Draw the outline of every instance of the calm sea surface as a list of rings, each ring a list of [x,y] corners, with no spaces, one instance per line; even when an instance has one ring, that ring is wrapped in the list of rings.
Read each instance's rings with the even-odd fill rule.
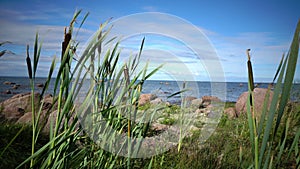
[[[142,93],[153,93],[165,100],[172,102],[177,102],[181,100],[180,94],[170,98],[167,97],[179,91],[183,88],[184,84],[187,91],[183,93],[184,96],[188,96],[201,97],[205,95],[210,95],[219,97],[221,100],[234,102],[239,98],[240,94],[248,90],[247,83],[243,82],[217,82],[212,83],[208,82],[188,82],[162,81],[146,81],[142,91]],[[0,77],[0,102],[11,97],[16,94],[30,92],[30,88],[29,79],[25,77]],[[295,101],[300,101],[300,83],[293,86],[291,94],[291,99]],[[47,78],[37,78],[35,84],[44,84]],[[53,78],[47,93],[52,93],[54,85],[54,80]],[[258,86],[263,88],[267,88],[268,84],[266,83],[259,83]],[[42,88],[35,87],[37,91],[41,92]],[[4,82],[11,82],[14,84],[4,84]],[[14,85],[18,85],[18,89],[14,88]],[[9,90],[12,94],[5,94]]]

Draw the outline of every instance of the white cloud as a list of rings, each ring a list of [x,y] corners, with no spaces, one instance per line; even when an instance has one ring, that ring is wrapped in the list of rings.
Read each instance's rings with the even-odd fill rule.
[[[33,57],[33,49],[35,36],[38,31],[39,37],[39,41],[42,45],[42,51],[40,59],[39,68],[39,76],[46,76],[48,72],[54,54],[60,59],[61,51],[61,46],[64,36],[64,26],[40,25],[34,25],[12,22],[5,20],[2,21],[3,25],[0,29],[0,41],[11,41],[13,44],[6,45],[1,47],[1,49],[8,49],[17,54],[15,55],[6,55],[0,58],[0,65],[2,69],[0,76],[24,76],[24,71],[28,71],[25,64],[26,50],[27,43],[30,47],[30,56]],[[80,44],[84,44],[93,32],[89,30],[85,29],[81,29],[78,35],[77,39]],[[16,65],[20,65],[18,69],[12,68],[13,62]],[[73,31],[77,32],[78,28]],[[23,70],[21,72],[19,69]]]
[[[211,40],[218,52],[218,54],[222,59],[222,63],[226,76],[229,81],[235,81],[235,79],[243,79],[243,81],[247,81],[247,60],[246,49],[251,49],[251,59],[256,81],[263,81],[270,82],[272,79],[279,63],[283,53],[287,51],[289,47],[289,41],[284,41],[274,34],[269,32],[247,32],[245,33],[241,33],[231,36],[225,36],[217,33],[209,35],[210,40]]]
[[[112,23],[114,26],[111,33],[111,37],[116,35],[121,36],[127,39],[133,38],[146,36],[146,45],[150,43],[149,48],[153,49],[155,48],[160,50],[171,51],[176,56],[190,69],[198,69],[202,67],[193,63],[202,62],[203,66],[207,72],[211,75],[212,79],[216,81],[218,80],[223,81],[220,75],[225,75],[222,71],[221,65],[217,56],[214,49],[205,35],[202,30],[186,21],[175,16],[165,14],[157,13],[143,13],[141,14],[131,15],[116,20]],[[155,35],[154,39],[147,39],[148,35]],[[163,57],[159,57],[161,62],[168,61]],[[183,74],[180,71],[180,66],[177,70],[178,74]],[[198,71],[193,71],[195,75],[200,74],[196,72]],[[157,53],[152,53],[152,58],[155,54],[157,57]],[[136,39],[134,42],[138,42]]]

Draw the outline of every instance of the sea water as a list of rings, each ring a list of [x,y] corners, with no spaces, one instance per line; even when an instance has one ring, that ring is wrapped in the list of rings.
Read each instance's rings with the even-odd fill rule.
[[[142,89],[142,93],[150,93],[155,94],[159,97],[165,100],[172,102],[178,102],[184,97],[188,96],[200,98],[200,97],[208,95],[209,96],[215,96],[219,97],[223,101],[236,102],[239,96],[244,92],[248,90],[248,86],[247,82],[197,82],[169,81],[147,80],[144,84]],[[23,93],[27,93],[31,91],[29,78],[25,77],[0,77],[0,102],[5,100],[11,97],[16,94]],[[294,101],[300,101],[300,84],[294,84],[291,93],[291,99]],[[53,94],[54,89],[55,79],[52,79],[47,92],[49,94]],[[45,84],[46,78],[35,78],[35,84]],[[257,83],[255,87],[268,88],[268,83]],[[35,87],[36,92],[41,92],[43,88]],[[173,95],[184,89],[187,89],[182,94]],[[17,89],[13,89],[14,85],[18,85]],[[4,82],[10,82],[13,84],[4,84]],[[12,94],[5,94],[9,90]]]

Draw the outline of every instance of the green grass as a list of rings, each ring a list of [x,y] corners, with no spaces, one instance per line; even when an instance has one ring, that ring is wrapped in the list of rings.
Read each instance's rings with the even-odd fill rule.
[[[223,115],[215,131],[209,139],[203,144],[198,144],[198,138],[201,133],[200,131],[195,131],[192,137],[185,138],[180,152],[177,151],[177,147],[175,147],[163,154],[153,157],[152,168],[214,168],[218,167],[223,168],[246,168],[252,164],[252,160],[251,147],[249,137],[249,129],[246,114],[242,114],[239,118],[232,119],[228,119],[226,115]],[[21,162],[30,156],[31,147],[32,129],[28,125],[17,138],[1,158],[0,164],[2,164],[1,168],[14,168]],[[287,138],[286,144],[291,146],[296,131],[300,126],[300,103],[290,103],[286,110],[293,119],[290,123],[291,128]],[[21,125],[9,124],[4,125],[0,125],[1,133],[5,133],[1,140],[1,143],[8,143],[22,127]],[[132,161],[131,168],[147,168],[150,164],[151,159],[133,159]],[[285,156],[280,165],[283,169],[295,166],[294,155],[290,159]],[[38,142],[37,148],[47,143],[47,137],[43,136]],[[282,134],[285,124],[282,124],[278,132]],[[119,157],[120,163],[125,158]],[[84,148],[78,145],[77,149],[82,149]],[[284,153],[289,153],[286,149]],[[177,110],[181,108],[178,106]],[[1,147],[2,150],[5,147]]]
[[[0,152],[4,152],[3,151],[6,147],[16,135],[19,131],[21,131],[19,135],[16,137],[12,143],[0,157],[0,168],[15,168],[21,163],[29,157],[30,157],[31,153],[32,128],[31,126],[24,126],[19,124],[3,123],[0,126],[0,131],[1,135],[0,140]],[[48,137],[45,135],[41,135],[41,136],[37,141],[35,147],[37,151],[40,148],[48,142]],[[25,168],[29,168],[29,165],[26,165]]]

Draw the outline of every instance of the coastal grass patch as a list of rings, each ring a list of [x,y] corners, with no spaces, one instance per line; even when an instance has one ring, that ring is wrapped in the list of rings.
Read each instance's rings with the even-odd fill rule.
[[[247,114],[243,113],[237,118],[231,119],[227,117],[227,115],[223,114],[215,131],[205,142],[200,142],[199,138],[201,135],[201,130],[193,131],[191,137],[187,137],[183,139],[182,147],[179,152],[176,146],[165,153],[156,156],[151,159],[146,160],[147,167],[151,162],[152,168],[159,169],[163,168],[167,169],[172,168],[241,168],[249,168],[253,163],[251,148],[251,143],[249,139],[250,129],[247,120]],[[295,136],[299,127],[300,118],[299,112],[300,104],[293,102],[289,105],[292,107],[285,110],[286,114],[285,116],[293,117],[293,119],[290,123],[290,132],[286,138],[287,147],[291,147]],[[286,154],[282,159],[282,160],[277,166],[281,168],[295,168],[296,164],[294,159],[298,158],[293,154],[289,159]],[[286,123],[281,123],[279,133],[283,133]],[[280,144],[282,141],[279,137],[281,134],[275,139],[276,144]],[[288,154],[289,152],[288,148],[286,148],[283,153]],[[271,151],[275,154],[274,159],[278,155],[275,150]]]
[[[20,124],[8,123],[1,123],[0,126],[0,135],[1,133],[0,142],[0,154],[1,152],[0,161],[0,168],[15,168],[21,163],[29,157],[31,156],[31,149],[32,131],[32,127],[29,125]],[[42,133],[38,139],[37,138],[35,149],[36,147],[36,151],[47,143],[49,139],[47,135],[43,134]],[[29,168],[29,164],[23,167],[25,168]]]
[[[153,157],[152,166],[154,168],[221,168],[235,168],[241,166],[249,166],[251,157],[247,150],[249,146],[248,136],[249,130],[246,123],[246,116],[233,120],[224,115],[215,131],[210,137],[209,139],[204,142],[200,142],[201,130],[194,131],[191,137],[186,137],[183,141],[182,146],[179,153],[176,146],[174,147],[167,152],[163,154]],[[245,154],[242,155],[242,160],[239,159],[240,155],[244,151]],[[241,153],[240,147],[245,147]]]
[[[225,104],[224,108],[227,109],[225,108],[235,107],[236,102],[225,102]]]
[[[198,142],[201,134],[201,130],[193,131],[192,137],[186,137],[183,142],[180,152],[179,153],[176,146],[164,153],[148,159],[132,159],[131,168],[148,168],[151,163],[151,168],[161,169],[162,168],[248,168],[252,163],[251,147],[249,137],[249,128],[247,122],[247,114],[241,114],[240,118],[230,119],[225,115],[222,116],[218,125],[215,131],[207,141],[203,143]],[[1,168],[14,168],[21,162],[30,156],[31,148],[31,144],[32,130],[30,126],[26,126],[21,134],[17,138],[1,158],[1,162],[3,161]],[[300,103],[290,103],[286,111],[291,113],[287,116],[294,117],[290,124],[291,129],[288,135],[286,143],[291,146],[293,142],[293,138],[300,125]],[[7,133],[1,139],[2,145],[10,141],[23,126],[19,124],[10,124],[8,125],[0,125],[0,133]],[[290,160],[286,156],[280,165],[280,166],[285,168],[294,166],[294,155]],[[36,147],[37,149],[47,143],[47,136],[43,136]],[[121,163],[125,158],[120,156],[117,161]],[[285,124],[281,124],[280,131],[282,133]],[[78,147],[78,150],[89,150],[84,147]],[[287,154],[289,152],[285,150]]]

